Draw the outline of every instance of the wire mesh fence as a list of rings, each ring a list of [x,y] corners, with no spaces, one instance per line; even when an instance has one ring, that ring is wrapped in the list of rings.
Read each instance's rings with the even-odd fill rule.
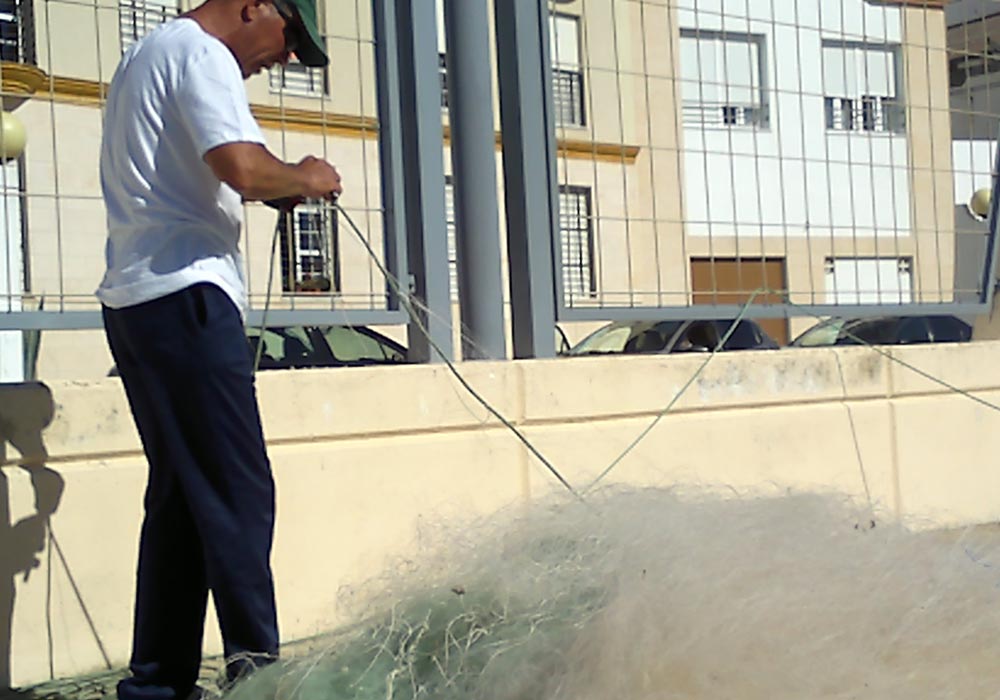
[[[0,320],[7,329],[100,328],[99,306],[93,294],[104,271],[105,216],[98,174],[102,116],[109,83],[122,54],[151,30],[198,4],[184,0],[135,0],[80,2],[73,0],[13,0],[0,6],[0,74],[4,111],[3,139],[15,141],[17,121],[27,137],[22,156],[7,159],[2,171],[3,211],[0,239]],[[319,8],[331,65],[328,70],[308,68],[294,61],[284,68],[276,66],[247,81],[247,96],[272,152],[292,163],[309,154],[332,161],[344,174],[347,188],[341,203],[361,223],[375,251],[383,251],[387,243],[383,234],[372,2],[339,0]],[[311,201],[278,225],[279,244],[271,255],[276,213],[258,204],[246,204],[242,246],[251,309],[262,309],[269,290],[272,310],[325,310],[344,321],[359,311],[374,317],[391,312],[385,281],[359,241],[341,236],[333,210]],[[29,333],[0,332],[0,379],[24,377]],[[99,333],[88,335],[87,346],[107,362]],[[61,344],[56,332],[47,333],[45,347],[54,352]]]
[[[763,289],[759,302],[817,307],[846,307],[845,313],[876,313],[870,305],[942,306],[982,302],[990,295],[988,204],[993,181],[998,105],[991,95],[998,70],[989,29],[1000,26],[1000,3],[970,1],[762,0],[577,0],[552,6],[554,64],[575,67],[585,88],[578,98],[591,119],[586,123],[559,122],[561,191],[587,192],[591,208],[563,227],[561,250],[587,250],[561,258],[563,318],[582,310],[653,309],[740,303]],[[788,338],[787,322],[776,321],[777,336]]]
[[[1000,65],[998,3],[973,0],[564,0],[548,2],[558,206],[554,273],[559,320],[610,318],[623,312],[669,315],[741,304],[754,294],[778,316],[794,315],[804,308],[869,313],[938,307],[949,312],[983,305],[992,293],[990,195],[994,182]],[[0,249],[0,322],[4,375],[15,377],[29,343],[22,331],[38,327],[99,327],[94,291],[103,272],[104,213],[97,174],[102,109],[107,86],[123,51],[160,23],[189,8],[188,0],[11,0],[0,4],[0,74],[4,109],[27,127],[24,154],[4,164]],[[380,253],[393,244],[385,232],[379,144],[379,93],[372,0],[322,0],[319,5],[332,65],[324,71],[293,64],[249,80],[247,94],[272,149],[289,162],[314,153],[335,162],[345,176],[344,204]],[[330,323],[362,319],[396,321],[385,281],[361,245],[323,204],[312,201],[279,223],[279,243],[270,254],[276,215],[258,204],[246,206],[245,267],[252,308],[270,307],[282,311],[330,312]],[[441,105],[447,109],[446,47],[439,41]],[[796,322],[772,321],[774,335],[787,340]],[[455,267],[457,245],[445,263]]]

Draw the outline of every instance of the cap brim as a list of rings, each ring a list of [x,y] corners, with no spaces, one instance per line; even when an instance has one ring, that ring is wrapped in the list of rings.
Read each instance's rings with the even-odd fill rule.
[[[295,55],[302,64],[312,67],[326,67],[329,63],[329,59],[324,49],[323,41],[315,24],[302,17],[300,12],[300,18],[305,29],[304,35],[300,37],[300,42],[295,51]]]

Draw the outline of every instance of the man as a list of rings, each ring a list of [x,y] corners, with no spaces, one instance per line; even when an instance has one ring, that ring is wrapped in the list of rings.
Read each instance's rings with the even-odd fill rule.
[[[309,156],[293,166],[270,155],[248,105],[243,80],[296,54],[305,65],[325,66],[328,62],[316,24],[315,0],[211,0],[155,30],[125,54],[111,83],[105,117],[100,169],[108,220],[107,271],[97,293],[102,303],[107,336],[150,464],[138,566],[131,674],[117,689],[120,700],[186,698],[196,691],[208,590],[212,590],[232,679],[253,665],[275,659],[279,646],[270,558],[274,516],[274,488],[260,424],[250,358],[242,318],[246,297],[238,243],[244,200],[337,196],[341,190],[340,177],[330,163]]]

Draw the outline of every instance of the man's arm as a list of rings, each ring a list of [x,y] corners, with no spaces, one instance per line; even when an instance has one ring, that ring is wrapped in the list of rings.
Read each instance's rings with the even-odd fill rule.
[[[232,187],[246,200],[270,200],[294,197],[322,198],[340,194],[342,190],[340,175],[328,162],[309,155],[296,164],[288,164],[275,157],[263,145],[247,142],[235,142],[216,147],[205,153],[204,160],[218,178]]]

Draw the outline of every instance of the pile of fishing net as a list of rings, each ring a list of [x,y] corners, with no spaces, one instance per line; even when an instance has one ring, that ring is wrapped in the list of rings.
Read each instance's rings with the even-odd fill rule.
[[[992,525],[952,532],[913,532],[833,494],[735,498],[664,490],[614,491],[591,495],[586,502],[547,502],[458,528],[376,582],[381,594],[367,601],[355,624],[321,639],[314,652],[267,667],[230,691],[232,700],[474,700],[630,700],[676,698],[993,698],[1000,687],[1000,531]]]

